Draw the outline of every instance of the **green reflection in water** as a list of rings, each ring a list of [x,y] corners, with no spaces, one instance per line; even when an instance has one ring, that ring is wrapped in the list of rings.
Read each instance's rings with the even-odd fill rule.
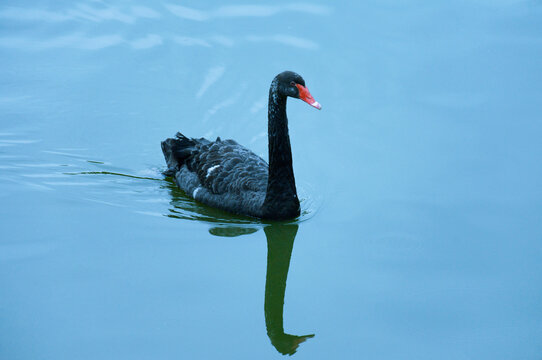
[[[300,344],[310,338],[314,337],[314,334],[297,336],[284,333],[283,317],[284,301],[286,286],[286,282],[290,263],[294,240],[298,230],[298,224],[274,224],[265,227],[264,229],[267,239],[268,250],[264,308],[267,333],[273,345],[278,351],[284,355],[290,355],[294,354]]]

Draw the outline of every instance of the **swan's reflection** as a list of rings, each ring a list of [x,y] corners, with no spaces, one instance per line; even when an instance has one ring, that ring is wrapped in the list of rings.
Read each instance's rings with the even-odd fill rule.
[[[283,316],[286,283],[294,242],[298,229],[298,223],[279,223],[265,224],[258,220],[245,217],[240,217],[196,203],[176,187],[174,183],[168,181],[166,185],[170,192],[172,199],[170,203],[172,206],[166,216],[174,218],[196,220],[214,224],[209,230],[212,235],[229,237],[244,235],[256,232],[262,225],[267,238],[268,250],[264,308],[266,329],[272,344],[281,354],[290,355],[294,354],[301,343],[314,336],[313,334],[298,336],[284,333]]]
[[[264,308],[267,333],[274,347],[281,353],[291,355],[295,353],[299,344],[314,336],[314,334],[300,336],[287,334],[284,332],[283,319],[284,299],[285,295],[286,283],[292,253],[293,245],[298,228],[298,224],[275,224],[264,227],[264,229],[267,239],[268,250]]]

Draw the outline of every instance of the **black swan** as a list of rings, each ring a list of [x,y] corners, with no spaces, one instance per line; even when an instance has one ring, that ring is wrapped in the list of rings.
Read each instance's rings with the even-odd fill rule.
[[[315,100],[305,86],[305,82],[301,76],[291,71],[286,71],[277,75],[272,81],[269,92],[268,117],[269,165],[261,158],[233,140],[222,140],[218,138],[213,142],[203,138],[189,138],[180,133],[174,138],[167,139],[161,143],[162,149],[168,168],[165,175],[174,176],[177,184],[185,193],[204,204],[237,214],[272,220],[283,220],[295,218],[300,215],[300,204],[297,195],[293,170],[291,149],[286,112],[287,97],[299,98],[317,109],[321,109],[321,105]]]

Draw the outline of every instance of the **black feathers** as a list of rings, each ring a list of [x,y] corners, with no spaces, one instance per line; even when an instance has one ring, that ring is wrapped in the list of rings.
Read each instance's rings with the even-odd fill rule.
[[[265,198],[268,174],[268,166],[266,162],[254,153],[232,140],[223,140],[219,138],[214,143],[204,139],[190,139],[179,133],[175,138],[171,138],[162,142],[162,149],[169,169],[164,173],[169,176],[177,175],[177,184],[188,194],[200,201],[222,209],[245,215],[260,216],[256,209],[261,206]],[[247,206],[252,209],[250,213],[242,210]],[[182,176],[188,172],[192,176]],[[246,192],[250,192],[248,198]]]
[[[193,139],[189,139],[179,132],[178,131],[175,138],[171,138],[167,139],[161,143],[162,150],[165,157],[166,162],[168,166],[166,173],[170,176],[182,166],[187,158],[189,158],[194,152],[196,143]]]

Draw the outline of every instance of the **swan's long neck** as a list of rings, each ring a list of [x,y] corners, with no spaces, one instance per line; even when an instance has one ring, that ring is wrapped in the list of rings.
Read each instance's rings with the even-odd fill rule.
[[[274,80],[271,86],[269,95],[268,118],[269,164],[269,173],[266,197],[263,206],[264,216],[279,219],[285,219],[294,217],[299,215],[299,201],[297,195],[293,170],[291,148],[288,130],[288,121],[286,113],[286,97],[279,95],[277,87],[277,82]]]

